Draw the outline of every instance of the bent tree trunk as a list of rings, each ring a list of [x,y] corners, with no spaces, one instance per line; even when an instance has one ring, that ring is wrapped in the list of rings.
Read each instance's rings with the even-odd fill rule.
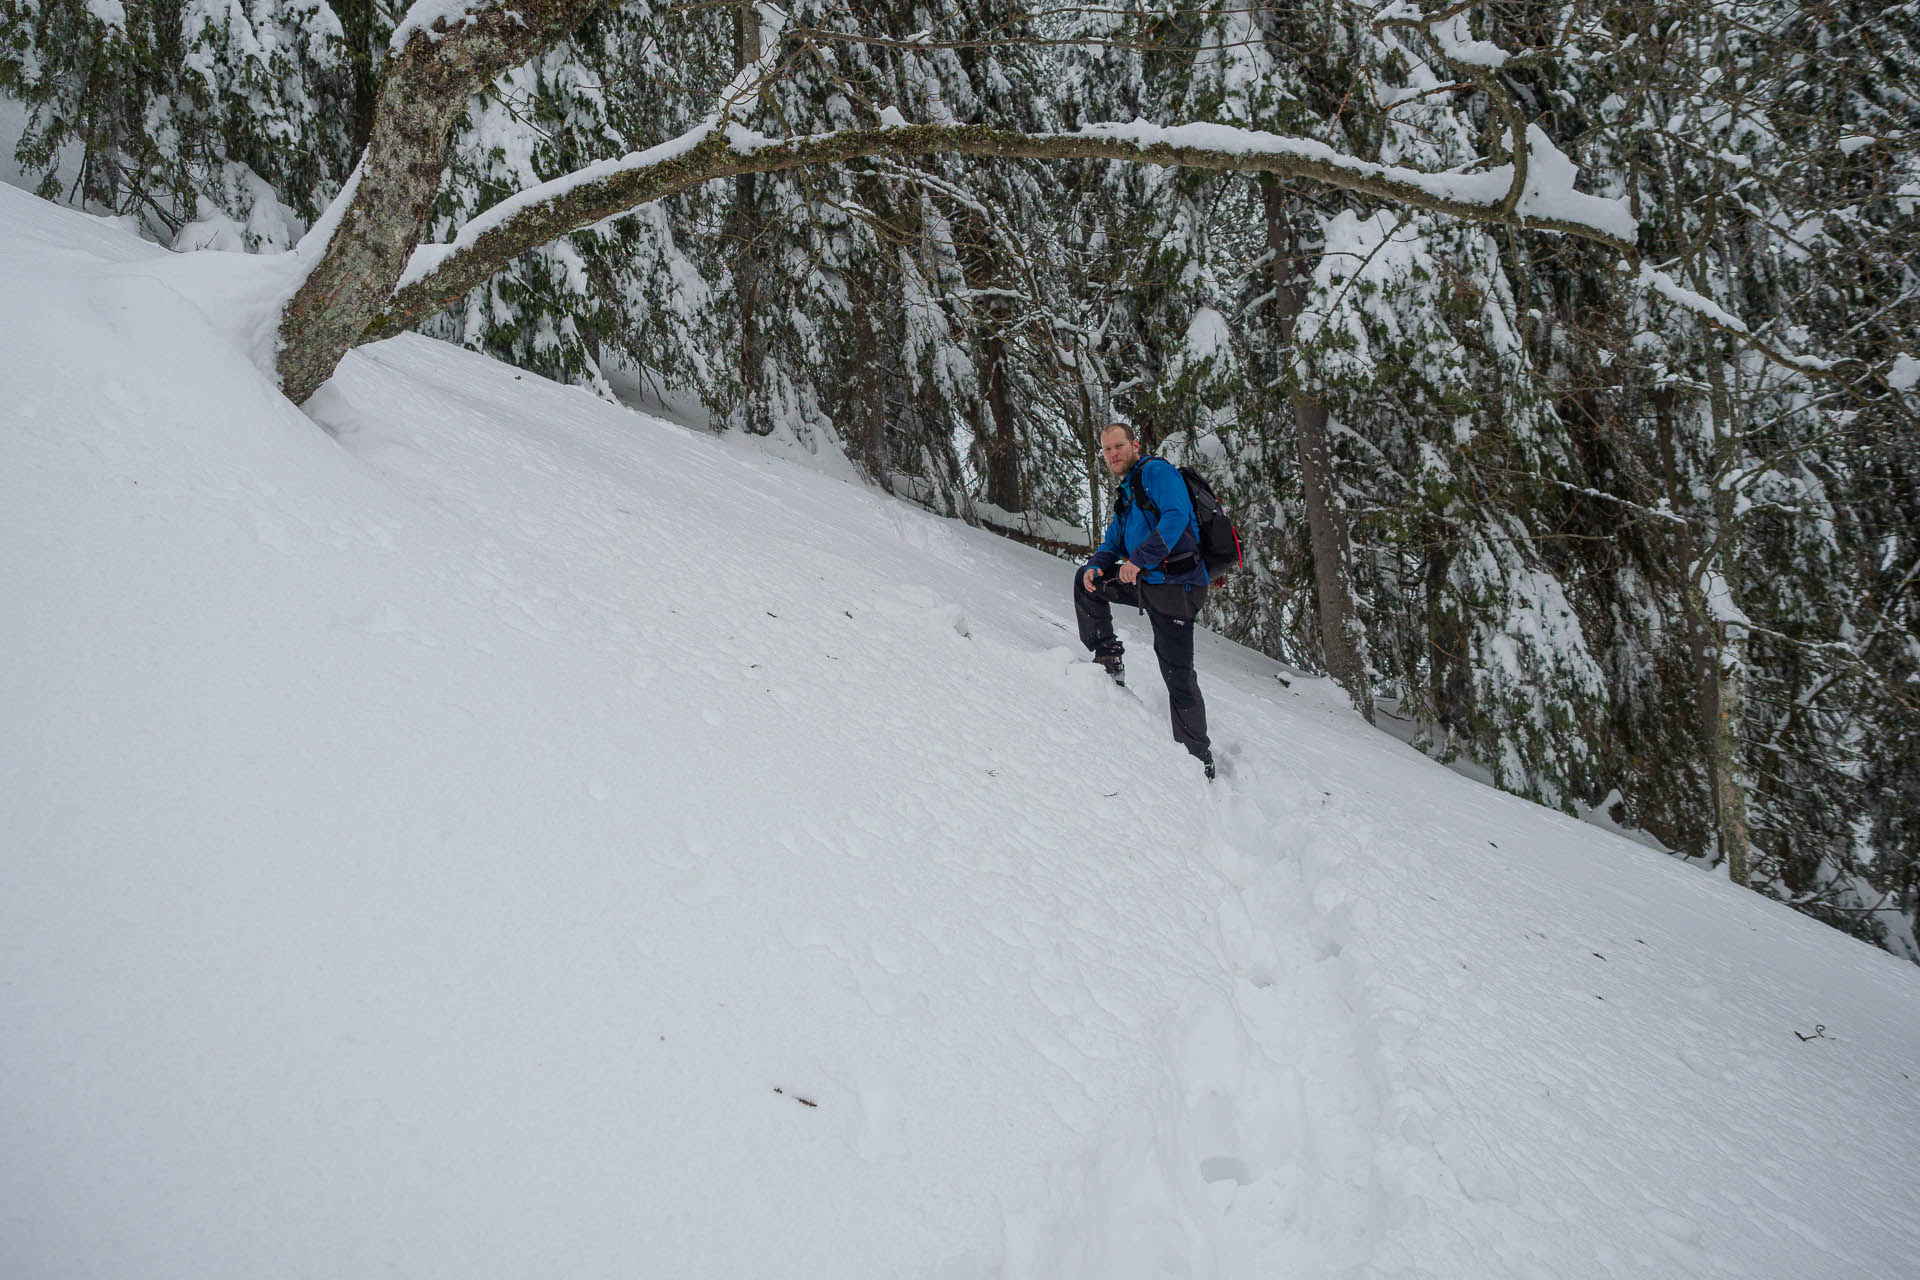
[[[601,0],[515,0],[514,8],[476,6],[457,21],[439,18],[432,29],[414,28],[397,51],[390,48],[374,106],[370,139],[341,199],[346,202],[316,264],[283,312],[280,323],[278,368],[284,393],[297,403],[304,402],[327,378],[388,300],[424,230],[443,173],[449,134],[467,100],[500,74],[560,43]]]
[[[398,289],[441,180],[450,130],[466,100],[503,72],[556,46],[603,0],[468,0],[465,9],[405,34],[386,56],[368,146],[325,231],[319,259],[280,318],[278,367],[284,393],[302,402],[327,379],[350,346],[396,334],[455,300],[531,249],[654,201],[720,179],[879,156],[957,155],[1052,160],[1101,159],[1298,179],[1464,219],[1564,233],[1606,245],[1630,260],[1638,260],[1630,228],[1612,214],[1595,218],[1579,212],[1612,205],[1571,191],[1543,190],[1530,205],[1518,201],[1529,171],[1522,155],[1466,184],[1453,174],[1433,174],[1346,157],[1317,142],[1252,133],[1222,139],[1215,128],[1154,130],[1131,125],[1089,125],[1070,133],[1033,134],[983,125],[882,125],[801,137],[765,138],[732,124],[730,99],[693,134],[621,161],[607,162],[518,194],[470,222],[453,245],[439,247],[435,264]],[[743,100],[753,87],[745,71],[730,93]]]

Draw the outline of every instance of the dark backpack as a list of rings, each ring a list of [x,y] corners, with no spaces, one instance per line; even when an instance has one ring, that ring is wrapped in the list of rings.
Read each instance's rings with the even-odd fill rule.
[[[1196,469],[1183,466],[1176,468],[1187,488],[1198,531],[1199,560],[1205,563],[1211,581],[1245,564],[1237,531],[1208,482]],[[1117,503],[1132,491],[1132,497],[1156,523],[1162,512],[1137,478],[1147,460],[1168,461],[1155,455],[1148,455],[1135,468],[1127,483],[1122,485]],[[1193,556],[1170,557],[1161,567],[1163,571],[1176,574],[1191,571]]]

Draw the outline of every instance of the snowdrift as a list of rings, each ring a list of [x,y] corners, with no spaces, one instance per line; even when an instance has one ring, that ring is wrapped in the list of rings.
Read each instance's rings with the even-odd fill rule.
[[[1062,563],[733,441],[709,439],[415,336],[362,349],[302,414],[254,367],[243,332],[270,270],[251,258],[166,255],[109,226],[0,187],[0,717],[0,1272],[11,1277],[439,1276],[706,1277],[1889,1277],[1920,1255],[1920,972],[1777,906],[1621,839],[1463,780],[1358,722],[1333,690],[1204,636],[1199,664],[1227,776],[1211,790],[1169,739],[1144,625],[1120,613],[1142,679],[1119,691],[1075,651]]]

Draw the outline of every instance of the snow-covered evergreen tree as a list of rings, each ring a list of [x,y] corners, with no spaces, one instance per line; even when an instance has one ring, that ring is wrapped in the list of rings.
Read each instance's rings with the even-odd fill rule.
[[[1869,742],[1906,742],[1912,712],[1888,680],[1901,648],[1872,600],[1870,547],[1884,543],[1886,479],[1912,472],[1882,465],[1901,452],[1865,442],[1908,414],[1880,380],[1897,350],[1915,340],[1911,261],[1920,230],[1898,196],[1915,131],[1911,78],[1915,8],[1758,3],[1622,10],[1539,87],[1591,139],[1589,156],[1635,200],[1645,248],[1664,270],[1656,289],[1622,291],[1617,274],[1572,261],[1533,283],[1533,301],[1555,321],[1551,341],[1563,383],[1588,387],[1569,417],[1598,509],[1570,521],[1591,528],[1597,600],[1606,602],[1614,750],[1635,818],[1681,847],[1726,859],[1735,876],[1882,942],[1909,933],[1872,878],[1903,861],[1868,837],[1858,814],[1886,803]],[[1757,336],[1758,346],[1701,325],[1699,296]],[[1597,115],[1582,122],[1570,104],[1598,101]],[[1821,358],[1820,365],[1775,358],[1782,351]]]
[[[609,391],[606,370],[658,388],[668,385],[717,405],[725,403],[731,373],[717,351],[724,328],[715,283],[725,264],[699,242],[715,216],[713,193],[695,191],[527,253],[426,328],[542,374]],[[730,28],[708,15],[705,21],[659,22],[645,5],[626,4],[598,9],[570,41],[507,74],[474,100],[456,137],[431,239],[450,239],[466,221],[526,186],[571,172],[600,157],[638,150],[686,130],[732,72],[712,55]],[[706,67],[704,78],[684,70]]]
[[[0,94],[16,99],[26,110],[25,128],[14,142],[14,160],[46,197],[133,218],[153,238],[184,248],[278,250],[290,247],[343,182],[357,146],[353,105],[365,73],[333,8],[323,0],[167,0],[123,5],[116,0],[0,0]]]

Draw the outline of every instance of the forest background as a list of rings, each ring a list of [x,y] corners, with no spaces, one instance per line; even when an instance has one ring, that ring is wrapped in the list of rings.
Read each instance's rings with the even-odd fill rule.
[[[909,122],[1063,132],[1096,122],[1213,123],[1322,143],[1337,155],[1447,175],[1518,161],[1511,140],[1540,135],[1578,169],[1581,190],[1620,201],[1638,223],[1636,262],[1611,246],[1494,217],[1469,221],[1284,176],[1085,160],[879,155],[710,181],[523,254],[418,328],[595,391],[695,403],[711,423],[845,458],[875,484],[934,509],[1058,546],[1084,544],[1109,509],[1096,431],[1126,419],[1165,455],[1202,464],[1239,519],[1250,567],[1213,594],[1208,624],[1295,666],[1336,677],[1363,716],[1399,716],[1437,759],[1474,762],[1499,787],[1566,810],[1593,809],[1849,932],[1920,962],[1920,2],[1541,3],[1049,4],[801,0],[786,6],[713,3],[594,5],[567,39],[498,77],[457,119],[426,239],[441,242],[523,189],[688,133],[707,103],[745,84],[734,119],[772,138]],[[0,169],[48,198],[122,217],[175,249],[292,250],[347,184],[369,135],[401,10],[369,0],[0,0]]]

